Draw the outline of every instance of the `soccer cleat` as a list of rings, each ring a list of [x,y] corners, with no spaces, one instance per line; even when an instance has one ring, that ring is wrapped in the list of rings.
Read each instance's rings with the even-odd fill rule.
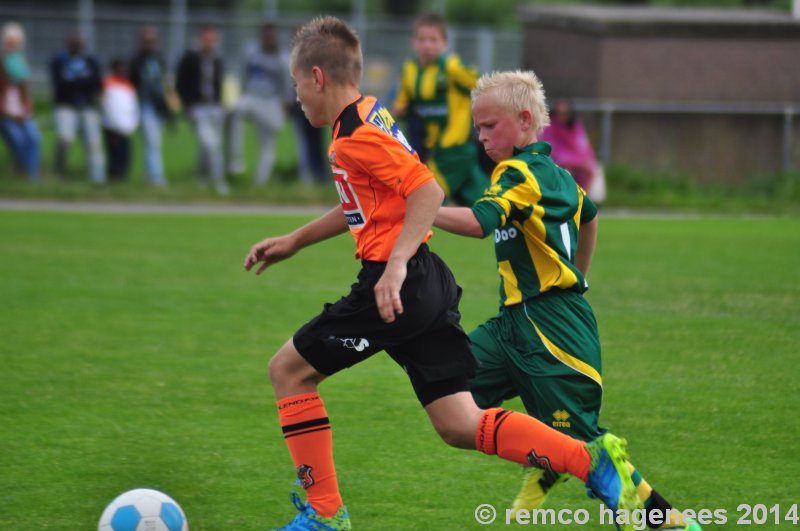
[[[632,511],[643,508],[629,473],[627,465],[628,454],[626,448],[626,441],[611,434],[607,433],[585,445],[591,457],[591,464],[586,484],[589,495],[600,499],[610,510],[616,514],[618,510],[626,511],[630,517],[626,520],[632,522]],[[621,531],[634,530],[633,523],[617,525],[617,529]]]
[[[292,502],[299,512],[297,516],[285,526],[274,531],[349,531],[352,529],[348,511],[345,506],[341,506],[333,517],[325,517],[318,515],[311,505],[307,503],[303,503],[298,493],[294,490],[291,494]]]
[[[536,509],[542,506],[550,490],[558,484],[567,480],[569,476],[555,473],[551,471],[538,468],[527,468],[522,487],[512,505],[512,518],[515,518],[517,511],[521,509],[532,510]]]
[[[660,528],[666,530],[689,531],[702,531],[701,526],[695,522],[687,519],[684,525],[675,526],[666,528]]]

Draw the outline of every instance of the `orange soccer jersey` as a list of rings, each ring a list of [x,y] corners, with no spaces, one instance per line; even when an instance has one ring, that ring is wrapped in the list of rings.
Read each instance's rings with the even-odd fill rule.
[[[375,97],[365,96],[347,106],[339,116],[333,126],[333,138],[329,151],[329,157],[335,182],[347,222],[357,246],[356,258],[375,261],[387,261],[396,240],[402,228],[405,215],[406,198],[419,187],[431,180],[433,176],[407,141],[387,109]],[[423,241],[428,240],[431,236],[430,230]]]

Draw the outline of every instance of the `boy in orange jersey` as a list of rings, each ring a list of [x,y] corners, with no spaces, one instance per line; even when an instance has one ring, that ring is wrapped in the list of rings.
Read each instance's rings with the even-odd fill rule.
[[[316,18],[298,30],[292,48],[291,72],[304,113],[316,128],[330,123],[333,135],[329,156],[341,204],[328,213],[289,234],[263,240],[252,247],[243,264],[248,271],[258,264],[257,273],[314,243],[350,231],[356,242],[356,256],[363,266],[349,294],[333,304],[325,305],[322,313],[301,327],[275,354],[269,364],[270,378],[277,398],[280,423],[301,484],[309,500],[304,504],[294,492],[293,500],[300,513],[284,529],[351,529],[350,518],[339,491],[333,459],[330,423],[317,387],[324,379],[383,350],[407,371],[415,392],[440,436],[453,447],[479,450],[511,461],[577,476],[613,510],[632,510],[639,507],[625,463],[624,441],[608,434],[587,444],[560,433],[525,414],[499,409],[479,410],[469,391],[468,379],[477,367],[466,335],[459,324],[458,304],[461,292],[448,268],[427,246],[431,227],[444,195],[428,169],[419,160],[385,108],[374,97],[360,95],[361,49],[357,34],[343,22],[333,17]]]

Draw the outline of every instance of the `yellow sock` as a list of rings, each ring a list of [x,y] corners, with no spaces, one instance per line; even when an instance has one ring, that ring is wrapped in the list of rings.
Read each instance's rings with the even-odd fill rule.
[[[674,509],[671,504],[658,494],[642,476],[631,463],[628,463],[628,467],[631,478],[637,490],[637,494],[646,511],[653,509],[658,509],[662,515],[662,520],[666,515],[666,519],[660,528],[667,528],[687,525],[680,511]]]

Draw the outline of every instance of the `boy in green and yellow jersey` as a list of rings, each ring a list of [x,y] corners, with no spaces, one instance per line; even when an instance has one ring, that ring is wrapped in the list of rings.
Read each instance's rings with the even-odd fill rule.
[[[482,407],[496,407],[509,397],[520,396],[528,414],[578,439],[592,440],[606,431],[598,425],[602,396],[601,350],[595,317],[583,294],[588,287],[586,279],[595,246],[597,231],[597,208],[568,172],[556,165],[550,157],[551,145],[537,140],[539,132],[550,123],[542,86],[533,72],[499,72],[480,78],[472,94],[472,112],[479,137],[489,157],[498,163],[485,194],[471,207],[441,207],[434,225],[453,233],[482,238],[493,234],[500,278],[500,312],[470,334],[474,354],[482,364],[469,384],[477,404]],[[698,525],[687,521],[627,463],[628,469],[644,506],[648,527],[699,530]],[[549,490],[562,479],[544,467],[532,468],[513,509],[533,510],[542,504]]]
[[[463,65],[456,54],[446,54],[447,44],[447,31],[445,22],[439,15],[423,15],[415,21],[412,44],[417,57],[404,63],[397,96],[394,102],[392,115],[399,116],[412,114],[421,118],[425,127],[425,147],[432,153],[428,165],[449,198],[457,204],[472,205],[482,194],[488,183],[488,179],[478,164],[477,148],[472,140],[470,93],[479,75],[476,70]]]

